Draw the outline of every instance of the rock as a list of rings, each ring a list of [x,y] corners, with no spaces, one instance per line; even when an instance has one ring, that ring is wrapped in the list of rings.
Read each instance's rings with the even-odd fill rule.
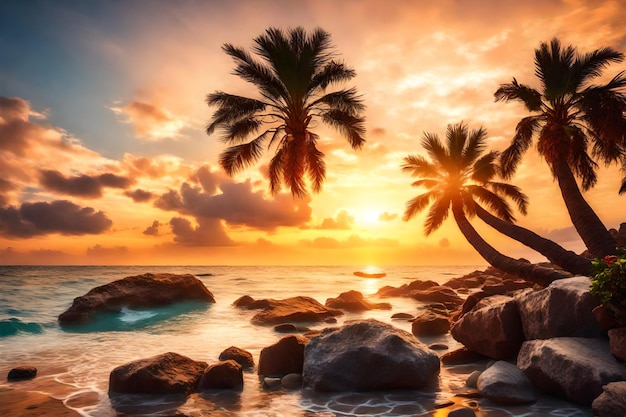
[[[424,290],[439,286],[440,285],[436,282],[431,280],[422,281],[424,280],[415,280],[408,284],[407,288],[409,292],[415,290]]]
[[[468,295],[464,301],[462,305],[459,313],[457,316],[455,321],[459,319],[464,315],[470,311],[483,299],[493,295],[482,291]]]
[[[433,281],[429,280],[424,281],[420,280],[415,280],[408,284],[405,284],[399,287],[385,286],[381,288],[377,291],[377,295],[381,297],[409,297],[412,291],[421,290],[426,290],[435,287],[439,286],[439,284]]]
[[[477,383],[478,379],[482,373],[482,371],[476,370],[475,369],[468,377],[465,384],[467,387],[476,389],[477,387]]]
[[[596,306],[592,311],[596,320],[596,321],[602,330],[607,331],[611,329],[619,327],[619,325],[614,317],[608,313],[604,306],[600,304],[600,305]]]
[[[336,392],[402,389],[413,389],[425,387],[437,379],[440,367],[439,359],[436,354],[414,338],[410,333],[373,319],[358,321],[350,321],[340,328],[326,329],[319,335],[311,339],[305,349],[303,375],[303,386],[315,391]]]
[[[610,352],[617,358],[623,361],[626,361],[626,327],[622,327],[609,330],[608,332],[610,347]]]
[[[276,325],[273,330],[279,333],[296,333],[298,330],[296,326],[294,324],[290,323],[284,323],[277,325]]]
[[[509,405],[513,405],[533,403],[537,400],[537,396],[531,383],[524,373],[514,365],[504,361],[498,361],[481,373],[477,380],[477,387],[483,396],[498,404]]]
[[[470,408],[464,407],[460,407],[452,410],[448,413],[448,417],[476,417],[475,411]]]
[[[327,308],[312,298],[303,296],[299,296],[281,300],[266,299],[268,300],[259,300],[267,303],[267,307],[253,316],[252,322],[256,324],[279,324],[287,322],[321,322],[330,317],[338,316],[344,313],[339,310]]]
[[[242,366],[237,362],[231,359],[230,359],[210,365],[210,366],[206,368],[198,384],[198,390],[221,389],[243,389],[243,375]]]
[[[266,377],[264,378],[263,379],[263,384],[264,388],[271,389],[281,387],[282,382],[282,378],[272,377]]]
[[[490,284],[486,284],[482,286],[482,290],[487,293],[492,294],[504,294],[512,292],[518,290],[528,288],[532,288],[534,284],[528,281],[521,279],[504,279],[497,283]]]
[[[137,360],[115,368],[111,373],[109,379],[109,393],[133,393],[156,394],[183,393],[187,394],[195,390],[202,375],[207,366],[207,362],[196,361],[173,352],[167,353],[144,359]]]
[[[214,297],[201,281],[191,274],[180,275],[163,273],[155,274],[147,273],[142,275],[130,276],[92,289],[85,295],[75,298],[70,308],[58,317],[59,323],[63,325],[88,323],[99,313],[115,313],[121,311],[122,307],[133,309],[165,306],[184,301],[201,301],[211,303],[215,303]]]
[[[238,307],[247,307],[252,304],[254,300],[251,296],[247,295],[244,295],[239,298],[233,302],[233,306]]]
[[[432,350],[445,350],[449,349],[448,345],[440,343],[435,343],[428,346],[428,348]]]
[[[591,279],[587,277],[576,277],[556,280],[543,290],[526,292],[515,298],[518,306],[526,340],[541,339],[546,339],[558,337],[599,337],[603,335],[603,331],[598,324],[592,311],[598,304],[597,300],[590,292]]]
[[[37,372],[37,368],[33,366],[19,366],[12,369],[8,372],[7,379],[9,381],[16,381],[21,380],[32,379],[36,377]]]
[[[450,329],[450,323],[448,317],[439,313],[428,311],[419,315],[412,323],[412,332],[415,336],[436,335],[446,334]]]
[[[484,360],[486,357],[465,347],[463,347],[447,353],[441,356],[441,362],[445,365],[455,365],[471,363],[477,361]]]
[[[301,387],[302,383],[302,375],[297,373],[290,373],[292,374],[288,374],[281,378],[281,382],[282,386],[286,389],[297,389]]]
[[[446,316],[447,317],[449,317],[449,311],[446,306],[442,303],[431,303],[427,305],[425,305],[426,310],[442,314]]]
[[[409,321],[414,319],[414,316],[408,313],[396,313],[391,316],[391,319],[404,320],[405,320]]]
[[[525,338],[516,302],[512,298],[498,295],[495,301],[480,300],[475,309],[462,316],[451,328],[451,334],[455,340],[460,342],[473,351],[495,359],[510,359],[516,356]]]
[[[566,337],[543,340],[536,340],[528,341],[523,344],[518,356],[517,365],[527,376],[536,388],[544,392],[567,399],[572,402],[585,405],[591,405],[592,401],[602,393],[602,386],[610,382],[626,380],[626,366],[617,362],[610,352],[608,342],[603,339],[579,338],[570,338]]]
[[[234,346],[231,346],[220,353],[219,358],[220,361],[233,360],[241,365],[245,369],[254,368],[254,361],[253,357],[251,353],[247,351]]]
[[[387,310],[391,309],[391,304],[387,303],[372,303],[367,301],[360,292],[352,290],[347,292],[342,293],[336,298],[330,298],[326,300],[325,306],[334,309],[340,309],[352,312],[368,311],[374,309],[383,309]]]
[[[305,345],[309,342],[305,337],[298,335],[289,335],[282,338],[274,344],[262,349],[260,353],[258,368],[258,374],[266,376],[283,376],[292,373],[302,373],[303,367]]]
[[[455,289],[466,288],[477,288],[481,286],[485,281],[488,275],[481,271],[475,271],[471,273],[461,277],[452,278],[442,285]]]
[[[411,291],[409,294],[410,297],[418,301],[429,302],[438,302],[443,304],[448,308],[453,308],[463,304],[463,300],[452,288],[443,286],[436,286],[428,289]]]
[[[602,417],[611,417],[626,416],[626,381],[621,381],[617,382],[613,382],[603,386],[603,393],[594,400],[592,404],[592,409],[595,416]]]

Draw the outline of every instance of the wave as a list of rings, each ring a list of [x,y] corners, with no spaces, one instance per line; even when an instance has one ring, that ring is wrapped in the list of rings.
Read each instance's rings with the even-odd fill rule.
[[[20,333],[27,333],[36,334],[43,333],[43,327],[39,323],[31,322],[24,322],[17,318],[10,318],[8,319],[0,320],[0,337],[4,337],[16,335]]]

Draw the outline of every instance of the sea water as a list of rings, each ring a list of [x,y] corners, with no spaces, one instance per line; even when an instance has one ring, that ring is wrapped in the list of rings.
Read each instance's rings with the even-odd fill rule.
[[[245,372],[243,391],[206,392],[183,397],[120,396],[108,397],[108,380],[111,370],[130,361],[170,351],[213,364],[224,349],[234,346],[250,351],[257,362],[261,349],[279,340],[283,335],[275,332],[272,326],[253,325],[250,320],[254,312],[233,307],[232,302],[246,294],[256,299],[269,298],[280,299],[300,295],[313,297],[323,304],[326,299],[350,290],[359,291],[372,301],[382,301],[374,294],[384,285],[399,286],[417,279],[441,282],[485,267],[471,266],[425,267],[385,267],[386,277],[379,279],[355,277],[353,273],[358,267],[231,266],[87,267],[0,266],[0,388],[42,392],[60,400],[84,416],[100,417],[119,416],[314,416],[446,416],[448,409],[435,410],[436,405],[460,392],[466,391],[465,380],[472,370],[484,368],[486,364],[442,367],[438,386],[426,391],[330,394],[316,394],[299,390],[265,390],[254,372]],[[84,294],[94,287],[122,278],[147,272],[188,273],[196,275],[214,295],[216,304],[183,303],[168,307],[143,310],[122,309],[119,313],[87,326],[65,329],[58,326],[57,317],[70,306],[74,298]],[[592,416],[591,410],[544,395],[537,403],[529,406],[501,407],[483,399],[455,399],[456,403],[474,408],[478,416]],[[361,313],[348,313],[338,318],[338,326],[347,320],[374,318],[410,332],[412,323],[390,319],[394,313],[402,312],[416,315],[424,304],[408,298],[388,298],[383,300],[392,304],[392,310],[373,310]],[[8,383],[5,377],[10,369],[21,364],[38,367],[37,379]],[[421,339],[425,343],[445,343],[451,350],[461,346],[448,335]],[[312,329],[322,329],[329,324],[306,323]]]

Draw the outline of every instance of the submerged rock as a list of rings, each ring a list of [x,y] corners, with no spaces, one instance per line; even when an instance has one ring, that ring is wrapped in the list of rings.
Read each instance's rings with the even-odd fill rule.
[[[119,366],[112,371],[109,378],[109,393],[127,393],[160,394],[180,393],[187,394],[195,391],[199,381],[207,366],[207,362],[196,361],[177,353],[170,352],[160,355],[135,361]]]
[[[83,324],[91,321],[100,313],[119,313],[124,308],[136,309],[165,306],[184,301],[201,301],[209,303],[215,303],[213,295],[196,276],[188,274],[182,275],[162,273],[158,274],[147,273],[142,275],[131,276],[94,288],[84,295],[76,298],[70,308],[58,317],[59,323],[65,325]]]
[[[304,354],[303,386],[318,391],[336,391],[340,392],[403,389],[416,389],[425,387],[437,379],[440,368],[439,357],[407,332],[376,320],[371,320],[352,321],[339,328],[326,329],[319,335],[312,338],[306,346]]]
[[[299,322],[322,322],[331,317],[338,316],[343,314],[342,310],[331,309],[326,307],[311,297],[302,296],[298,296],[281,300],[267,299],[255,301],[246,308],[251,309],[264,308],[256,314],[251,319],[254,324],[277,324]],[[257,307],[260,303],[264,307]]]
[[[365,311],[375,309],[380,309],[389,310],[393,307],[388,303],[372,303],[366,300],[361,292],[352,290],[347,292],[341,293],[337,298],[330,298],[326,300],[325,305],[330,308],[339,309],[355,312]]]

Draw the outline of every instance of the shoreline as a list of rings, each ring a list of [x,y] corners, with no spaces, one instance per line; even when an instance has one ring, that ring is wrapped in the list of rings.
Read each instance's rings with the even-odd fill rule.
[[[36,392],[2,387],[0,390],[0,415],[7,417],[79,417],[82,415],[70,408],[66,407],[63,401],[53,398],[47,395]]]

